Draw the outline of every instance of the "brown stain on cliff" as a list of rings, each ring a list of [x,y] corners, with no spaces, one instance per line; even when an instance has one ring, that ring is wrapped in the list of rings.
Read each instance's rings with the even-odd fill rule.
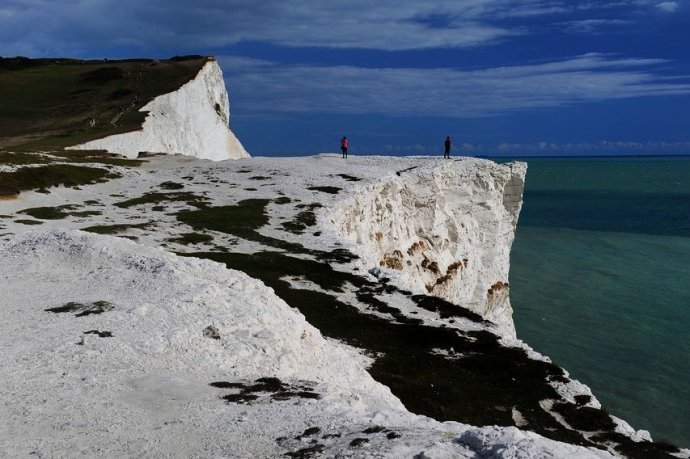
[[[380,266],[382,266],[390,269],[401,270],[403,269],[403,256],[402,251],[396,250],[391,253],[385,254],[383,259],[380,262]]]
[[[437,286],[443,285],[449,282],[457,276],[459,270],[465,269],[468,263],[468,259],[464,257],[464,259],[453,263],[449,265],[446,271],[446,274],[441,276],[437,278],[434,284],[428,284],[425,286],[428,292],[432,292]]]
[[[421,264],[422,268],[430,271],[436,274],[440,274],[440,271],[438,267],[438,263],[434,261],[429,260],[425,255],[424,259]]]
[[[509,290],[509,284],[506,282],[499,281],[495,283],[488,289],[487,294],[487,298],[489,298],[493,295],[500,293],[505,290]]]
[[[468,260],[467,258],[463,258],[463,260],[455,262],[448,266],[447,271],[446,269],[447,274],[456,274],[459,269],[465,269],[467,266]]]
[[[426,248],[425,245],[424,241],[420,240],[412,244],[407,250],[407,254],[411,256],[415,254],[417,252],[422,251]]]

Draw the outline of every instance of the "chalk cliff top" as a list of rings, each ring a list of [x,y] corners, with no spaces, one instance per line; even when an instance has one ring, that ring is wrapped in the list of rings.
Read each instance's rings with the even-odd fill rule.
[[[430,457],[598,457],[645,452],[664,455],[665,447],[603,411],[589,389],[511,335],[505,321],[509,286],[507,256],[520,207],[524,165],[469,159],[354,157],[344,160],[335,154],[306,158],[255,158],[213,163],[186,157],[156,157],[135,167],[109,164],[120,178],[72,187],[48,188],[49,194],[24,191],[16,199],[0,201],[0,272],[5,318],[0,325],[0,362],[3,368],[4,433],[0,432],[0,453],[6,457],[36,452],[41,455],[89,454],[128,455],[278,456],[283,454],[406,457],[421,454]],[[7,161],[0,173],[13,174],[34,166]],[[99,170],[103,164],[85,164]]]
[[[142,59],[90,61],[67,59],[0,58],[0,148],[28,151],[47,151],[76,146],[81,149],[103,150],[135,158],[140,152],[181,154],[217,160],[249,156],[228,126],[230,117],[228,97],[220,68],[213,57],[183,56],[165,60]]]

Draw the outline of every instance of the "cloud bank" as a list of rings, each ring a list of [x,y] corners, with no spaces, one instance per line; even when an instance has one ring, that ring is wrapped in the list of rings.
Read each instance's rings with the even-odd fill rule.
[[[678,10],[680,6],[678,2],[676,1],[664,1],[657,4],[656,7],[662,11],[671,13],[676,11]]]
[[[523,110],[559,107],[585,102],[642,97],[690,94],[690,76],[671,78],[659,75],[654,71],[665,60],[632,58],[626,59],[593,53],[564,60],[523,66],[501,67],[467,71],[448,68],[427,69],[407,68],[364,68],[348,66],[287,66],[264,61],[226,56],[219,57],[235,110],[244,114],[297,113],[337,113],[354,114],[373,113],[396,116],[437,116],[467,118],[488,116]]]
[[[69,54],[87,57],[95,49],[115,49],[123,46],[145,53],[165,49],[190,51],[227,46],[242,42],[262,42],[280,46],[303,47],[376,49],[387,51],[438,48],[463,48],[489,44],[515,35],[531,33],[534,19],[563,22],[567,15],[594,15],[580,21],[597,20],[602,13],[610,20],[625,20],[618,17],[658,10],[672,13],[680,9],[678,1],[638,0],[605,0],[578,2],[557,0],[437,0],[424,2],[392,0],[333,0],[329,1],[315,0],[199,0],[192,2],[185,0],[107,0],[91,1],[69,0],[3,0],[0,10],[0,54],[64,55]]]

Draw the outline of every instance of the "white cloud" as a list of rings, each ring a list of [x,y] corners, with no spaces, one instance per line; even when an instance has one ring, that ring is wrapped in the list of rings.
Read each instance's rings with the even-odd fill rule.
[[[597,33],[602,33],[607,31],[611,28],[625,26],[634,24],[634,22],[630,20],[614,19],[588,19],[584,20],[580,20],[570,21],[558,24],[557,26],[561,27],[563,31],[570,33],[586,34]]]
[[[325,2],[321,0],[263,0],[259,2],[246,0],[199,0],[192,2],[177,0],[103,0],[96,2],[76,2],[72,0],[57,0],[47,3],[40,0],[4,0],[3,11],[16,14],[12,21],[3,22],[4,14],[0,18],[0,53],[7,53],[11,47],[27,41],[46,48],[47,52],[58,52],[59,47],[74,48],[80,43],[101,47],[114,44],[123,37],[143,49],[158,49],[166,46],[183,49],[225,46],[244,41],[266,42],[285,46],[382,49],[389,50],[422,49],[442,46],[465,47],[490,42],[513,34],[510,30],[479,19],[480,13],[491,10],[490,5],[502,5],[506,0],[479,0],[419,2],[382,0],[373,3],[368,0],[336,0]],[[433,26],[422,19],[438,15],[449,19],[443,27]]]
[[[680,6],[677,1],[664,1],[657,4],[656,7],[662,11],[671,13],[674,12],[679,9]]]
[[[638,0],[602,0],[587,3],[558,0],[439,0],[430,1],[371,0],[198,0],[191,2],[184,0],[102,0],[90,2],[75,0],[3,0],[0,17],[0,54],[12,54],[17,47],[25,46],[41,50],[45,54],[60,54],[127,45],[144,53],[162,49],[174,49],[182,52],[230,45],[244,41],[299,47],[359,48],[387,50],[401,50],[443,47],[461,48],[493,43],[518,34],[529,33],[535,17],[565,21],[563,15],[583,11],[606,12],[608,20],[616,20],[615,11],[634,12],[654,8],[670,11],[678,7],[678,1]]]
[[[657,59],[619,58],[593,53],[565,60],[533,65],[490,68],[481,70],[463,71],[446,68],[427,69],[405,68],[364,68],[348,66],[292,66],[269,64],[263,61],[254,65],[245,60],[227,56],[219,59],[224,70],[235,113],[249,114],[294,113],[375,113],[397,116],[442,116],[463,118],[488,116],[516,111],[564,106],[585,102],[617,99],[690,94],[690,76],[669,79],[654,73],[655,65],[667,62]]]

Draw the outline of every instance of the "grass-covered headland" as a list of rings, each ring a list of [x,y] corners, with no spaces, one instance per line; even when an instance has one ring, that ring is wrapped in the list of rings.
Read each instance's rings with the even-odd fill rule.
[[[208,58],[200,56],[182,56],[164,60],[145,59],[111,60],[82,60],[59,58],[30,59],[23,57],[0,58],[0,149],[30,151],[57,149],[110,135],[139,129],[146,116],[140,109],[155,97],[174,91],[195,77]]]

